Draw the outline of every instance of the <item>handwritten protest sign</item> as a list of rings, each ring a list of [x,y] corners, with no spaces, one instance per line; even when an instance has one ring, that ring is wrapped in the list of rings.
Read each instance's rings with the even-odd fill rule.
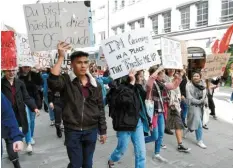
[[[181,49],[181,45],[180,41],[174,40],[169,38],[161,37],[161,41],[162,59],[162,63],[164,67],[164,68],[175,69],[182,69],[183,67],[182,58]]]
[[[28,37],[25,35],[21,34],[17,34],[17,61],[19,66],[33,66],[35,65],[35,61],[32,55],[31,56],[31,52],[29,44]]]
[[[16,49],[15,39],[14,36],[14,32],[12,31],[1,31],[1,70],[8,70],[13,69],[17,67]]]
[[[219,77],[222,76],[225,70],[225,68],[230,57],[230,54],[225,54],[225,53],[223,54],[217,54],[209,55],[207,56],[205,66],[202,70],[202,77],[203,79],[207,79],[215,77]]]
[[[63,67],[71,68],[70,67],[71,64],[70,53],[66,53],[66,54],[63,61],[62,66]],[[53,65],[57,63],[58,58],[58,54],[56,50],[55,52],[52,53],[52,63]]]
[[[43,52],[32,52],[32,56],[34,57],[35,62],[35,66],[39,68],[42,68],[51,67],[51,52],[41,51]]]
[[[157,51],[153,51],[154,47],[152,43],[152,39],[149,31],[145,29],[139,29],[133,31],[109,38],[109,39],[102,41],[102,44],[101,44],[105,58],[109,67],[110,73],[112,78],[115,79],[119,78],[128,74],[130,70],[130,69],[134,68],[137,70],[145,69],[156,64],[160,64],[161,61],[157,53]]]
[[[92,19],[89,17],[90,5],[89,1],[78,1],[74,2],[70,2],[50,3],[41,3],[28,5],[24,5],[24,11],[26,23],[30,45],[31,51],[46,51],[55,49],[59,41],[64,41],[70,44],[75,48],[80,48],[90,46],[90,37],[91,35],[89,26],[90,27]]]

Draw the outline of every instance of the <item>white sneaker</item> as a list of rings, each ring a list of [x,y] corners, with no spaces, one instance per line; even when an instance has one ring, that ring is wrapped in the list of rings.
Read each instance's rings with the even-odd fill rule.
[[[152,157],[153,161],[155,159],[161,162],[163,162],[167,163],[169,161],[161,156],[159,155],[161,154],[154,154],[153,159]]]
[[[161,146],[162,149],[167,149],[167,146],[163,144]]]
[[[31,139],[31,145],[35,145],[36,142],[35,141],[32,137]]]
[[[55,125],[55,121],[51,121],[51,122],[50,126],[54,126]]]
[[[32,153],[33,149],[32,150],[32,145],[30,144],[28,144],[26,150],[27,153]]]
[[[204,141],[199,141],[197,144],[198,146],[204,149],[208,148],[207,147],[203,142]]]

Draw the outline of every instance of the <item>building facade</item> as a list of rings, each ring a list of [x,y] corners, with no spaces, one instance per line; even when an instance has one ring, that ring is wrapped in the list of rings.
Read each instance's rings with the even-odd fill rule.
[[[156,47],[160,48],[160,36],[166,36],[176,39],[186,41],[188,47],[197,47],[204,48],[207,53],[210,52],[210,47],[214,40],[217,38],[221,39],[226,30],[233,22],[233,0],[100,0],[97,5],[97,1],[92,1],[93,23],[95,42],[96,47],[102,42],[100,41],[111,36],[135,29],[140,28],[147,28],[151,31]]]

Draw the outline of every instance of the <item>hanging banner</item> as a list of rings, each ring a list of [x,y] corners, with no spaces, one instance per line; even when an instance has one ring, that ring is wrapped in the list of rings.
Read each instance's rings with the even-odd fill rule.
[[[162,60],[162,65],[163,65],[165,69],[183,69],[183,63],[181,51],[181,42],[179,41],[164,37],[161,37],[161,42]]]
[[[31,56],[31,52],[29,44],[28,37],[25,35],[21,34],[17,34],[16,38],[17,40],[17,60],[18,64],[20,67],[23,66],[31,66],[31,67],[35,66],[35,61],[32,55]]]
[[[8,70],[15,69],[17,66],[16,47],[14,33],[13,31],[1,31],[1,70]]]
[[[121,34],[117,36],[111,37],[107,40],[103,40],[101,46],[103,50],[103,53],[107,62],[110,72],[112,78],[115,79],[119,78],[123,76],[128,75],[129,71],[134,68],[134,69],[139,70],[145,69],[151,66],[162,63],[161,62],[161,61],[157,51],[155,51],[150,33],[151,32],[146,29],[140,29]]]
[[[81,48],[86,47],[91,45],[91,40],[90,36],[92,36],[92,31],[90,28],[90,26],[92,30],[92,17],[90,15],[90,1],[78,1],[74,2],[70,2],[50,3],[41,3],[28,5],[24,5],[24,11],[26,24],[31,51],[47,51],[51,50],[56,49],[59,41],[64,41],[67,43],[71,44],[73,48]]]
[[[229,53],[226,53],[222,54],[216,54],[208,55],[206,59],[205,67],[202,70],[202,77],[203,79],[207,79],[215,77],[219,77],[223,76],[223,74],[225,70],[227,64],[230,57],[230,55]]]

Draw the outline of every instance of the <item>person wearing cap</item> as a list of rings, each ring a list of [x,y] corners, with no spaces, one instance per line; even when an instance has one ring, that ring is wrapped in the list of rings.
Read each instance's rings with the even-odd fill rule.
[[[28,121],[25,104],[30,108],[30,110],[38,114],[39,116],[39,111],[34,101],[29,95],[26,88],[25,84],[20,80],[16,78],[15,79],[16,73],[16,69],[11,68],[13,69],[10,69],[4,70],[4,76],[1,80],[1,84],[2,92],[10,101],[13,109],[14,110],[16,119],[20,127],[22,127],[22,132],[23,132],[25,136],[29,131],[29,126]],[[9,150],[7,150],[9,157],[9,158],[14,164],[14,161],[18,160],[18,156],[17,152],[14,152],[12,146],[13,145],[11,141],[8,140],[10,139],[5,139],[6,145]],[[32,152],[32,150],[29,151]]]
[[[31,69],[31,65],[30,65],[26,63],[21,65],[23,66],[22,67],[20,72],[19,73],[19,79],[24,82],[25,85],[28,93],[32,100],[35,102],[38,109],[41,109],[42,103],[40,96],[39,89],[40,87],[43,83],[43,81],[39,73],[33,72]],[[29,120],[30,121],[29,126],[30,130],[26,136],[25,140],[28,145],[28,151],[31,152],[31,145],[34,145],[35,143],[34,137],[35,119],[35,113],[28,108],[26,110],[28,114]]]

